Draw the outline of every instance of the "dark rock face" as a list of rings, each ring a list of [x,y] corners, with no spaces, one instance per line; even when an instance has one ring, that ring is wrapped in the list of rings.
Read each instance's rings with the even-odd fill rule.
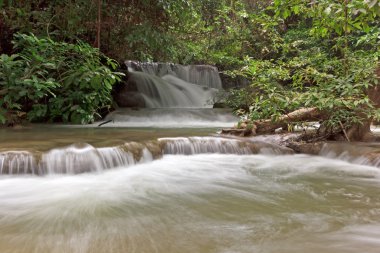
[[[112,95],[118,106],[123,107],[145,107],[145,101],[141,93],[138,92],[137,83],[132,79],[134,78],[130,78],[130,74],[126,71],[122,71],[125,73],[125,76],[120,83],[116,84],[113,88]]]
[[[143,108],[147,105],[145,105],[145,101],[141,93],[135,92],[131,92],[126,91],[118,93],[115,97],[115,100],[120,107],[132,107]]]
[[[250,82],[247,78],[240,76],[232,77],[222,72],[220,75],[220,76],[222,83],[223,89],[227,90],[230,89],[237,88],[241,88],[248,87],[250,83]]]
[[[213,106],[213,108],[229,108],[225,103],[221,102],[215,102]]]

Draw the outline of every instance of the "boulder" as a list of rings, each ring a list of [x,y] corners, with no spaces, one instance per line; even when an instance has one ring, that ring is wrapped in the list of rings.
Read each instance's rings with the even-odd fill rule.
[[[119,107],[127,107],[142,108],[146,107],[145,101],[141,93],[135,92],[120,92],[114,96],[114,98]]]

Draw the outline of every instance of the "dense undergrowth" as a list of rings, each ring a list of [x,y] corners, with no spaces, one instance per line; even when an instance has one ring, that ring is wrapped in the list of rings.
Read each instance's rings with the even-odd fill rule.
[[[74,44],[62,42],[56,42],[47,38],[38,38],[34,35],[16,34],[13,43],[16,54],[8,55],[4,54],[0,56],[0,123],[14,124],[23,119],[34,122],[55,122],[88,123],[93,122],[96,117],[101,117],[97,112],[111,108],[111,94],[112,86],[119,78],[120,74],[112,71],[117,67],[116,62],[101,54],[98,50],[83,42],[79,41]]]
[[[249,82],[248,86],[230,90],[226,103],[250,121],[266,118],[275,121],[282,115],[303,107],[314,107],[321,111],[323,124],[332,131],[379,119],[380,94],[377,77],[380,46],[380,0],[325,0],[315,1],[293,0],[200,0],[135,0],[85,1],[81,0],[65,1],[23,1],[0,1],[0,34],[0,53],[5,53],[0,59],[0,122],[12,122],[24,117],[31,121],[58,121],[80,123],[92,122],[100,110],[109,108],[111,102],[110,89],[120,75],[114,72],[116,63],[105,55],[121,62],[126,59],[145,61],[166,61],[185,64],[213,64],[232,75],[244,76]],[[16,34],[11,45],[12,34]],[[295,124],[303,122],[289,122]]]
[[[276,53],[272,58],[260,59],[254,56],[246,56],[245,67],[235,73],[243,75],[250,80],[251,85],[243,89],[238,89],[231,92],[227,100],[228,104],[236,109],[246,119],[253,122],[260,119],[271,119],[275,122],[283,115],[295,110],[306,107],[317,108],[321,116],[320,120],[327,135],[352,128],[380,118],[379,68],[380,32],[379,20],[380,10],[380,2],[356,0],[348,1],[335,1],[329,0],[319,1],[311,4],[307,1],[288,0],[284,1],[277,0],[267,10],[272,12],[272,25],[268,28],[272,31],[272,47],[277,49]],[[289,122],[290,125],[303,124],[303,122]]]

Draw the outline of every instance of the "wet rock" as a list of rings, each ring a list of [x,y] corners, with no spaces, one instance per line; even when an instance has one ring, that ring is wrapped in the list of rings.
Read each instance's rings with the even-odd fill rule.
[[[300,153],[314,155],[319,155],[325,143],[325,142],[308,143],[304,142],[289,142],[286,146],[289,148],[293,149],[296,153]]]
[[[233,88],[241,88],[248,87],[250,83],[250,81],[246,78],[242,76],[237,76],[233,77],[222,72],[221,74],[220,72],[221,81],[222,79],[223,88],[227,90]]]
[[[215,104],[214,102],[213,108],[228,108],[228,107],[225,103],[221,102],[216,102]]]
[[[255,135],[255,131],[254,133],[253,129],[241,129],[231,128],[229,129],[222,129],[221,133],[223,134],[230,135],[239,136],[244,137],[251,136]]]
[[[123,107],[140,108],[142,108],[146,107],[145,101],[141,93],[135,92],[127,92],[123,91],[125,92],[121,92],[114,97],[115,100],[118,105],[118,106]]]
[[[141,93],[138,91],[136,79],[132,78],[130,73],[126,72],[125,76],[121,82],[114,86],[112,93],[114,99],[119,107],[143,108],[146,107],[145,101]]]

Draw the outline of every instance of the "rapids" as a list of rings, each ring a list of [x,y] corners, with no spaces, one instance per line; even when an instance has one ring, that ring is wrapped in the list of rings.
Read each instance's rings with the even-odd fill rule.
[[[295,155],[292,150],[265,142],[267,137],[244,139],[222,137],[214,133],[222,127],[230,126],[238,120],[227,110],[212,110],[208,101],[221,86],[217,69],[209,66],[185,66],[169,64],[147,64],[139,66],[135,65],[141,73],[133,72],[131,81],[143,81],[137,89],[141,93],[148,108],[140,109],[120,109],[107,116],[107,124],[98,127],[100,122],[89,126],[48,126],[34,125],[21,129],[0,129],[0,253],[236,253],[360,253],[378,253],[380,248],[380,173],[379,146],[374,144],[327,144],[318,156]],[[127,91],[125,98],[135,93]],[[280,137],[274,143],[283,142]]]
[[[336,253],[378,252],[380,245],[380,174],[377,168],[326,158],[303,155],[287,155],[279,156],[259,154],[253,155],[219,154],[197,154],[188,156],[180,155],[165,155],[162,159],[127,167],[123,166],[99,173],[88,173],[76,175],[51,175],[43,177],[22,175],[0,177],[0,252],[15,253],[99,253],[144,252],[187,253],[229,252]]]
[[[8,151],[0,152],[0,174],[33,174],[37,175],[54,174],[75,174],[87,172],[100,172],[107,169],[111,169],[122,166],[125,167],[161,158],[163,155],[178,154],[190,155],[208,153],[236,154],[245,155],[259,153],[286,154],[292,153],[291,150],[267,143],[256,142],[252,143],[239,140],[216,137],[179,137],[175,138],[159,138],[158,140],[143,142],[127,142],[120,146],[96,148],[86,143],[79,143],[61,148],[54,148],[48,151],[42,152],[37,150],[29,151]]]

